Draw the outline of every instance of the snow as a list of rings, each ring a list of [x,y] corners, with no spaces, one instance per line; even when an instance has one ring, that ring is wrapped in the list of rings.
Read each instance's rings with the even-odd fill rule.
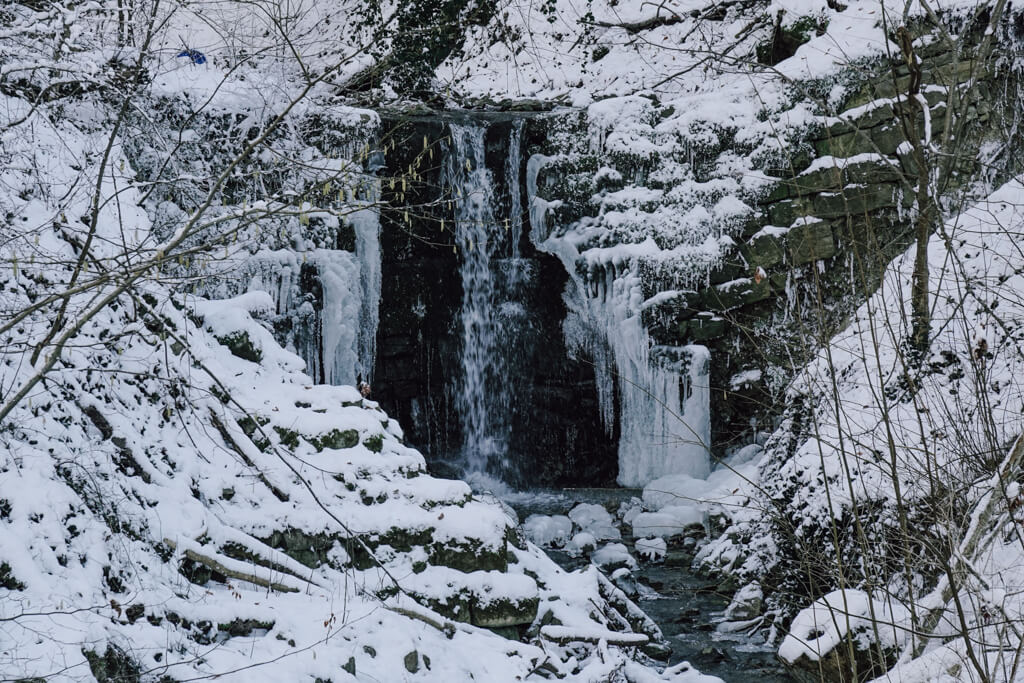
[[[624,634],[599,628],[577,629],[561,626],[546,625],[541,628],[541,635],[553,640],[584,640],[594,642],[613,639],[633,645],[642,645],[649,642],[649,638],[642,634]]]
[[[759,583],[755,582],[751,582],[744,586],[735,593],[723,616],[726,621],[747,618],[752,603],[759,605],[763,598],[763,592]]]
[[[534,545],[511,546],[514,522],[497,503],[473,495],[466,483],[429,477],[422,454],[404,444],[398,424],[350,383],[371,364],[380,284],[379,225],[363,200],[375,190],[350,187],[341,177],[365,141],[317,152],[297,134],[307,113],[325,117],[333,130],[349,123],[375,133],[376,116],[332,102],[326,87],[289,111],[281,137],[238,177],[266,174],[260,182],[211,195],[209,214],[199,215],[211,178],[225,169],[234,145],[284,109],[303,81],[264,37],[264,19],[247,7],[204,3],[174,13],[158,36],[152,83],[132,103],[131,118],[116,135],[108,93],[85,92],[65,101],[32,103],[5,90],[0,103],[4,119],[0,200],[6,219],[0,226],[0,309],[6,322],[20,310],[28,314],[3,332],[0,357],[1,404],[25,389],[0,430],[0,555],[5,574],[0,593],[0,672],[13,679],[93,680],[85,653],[124,652],[150,677],[259,682],[290,680],[405,680],[405,659],[414,653],[423,680],[521,681],[546,660],[565,681],[592,681],[625,667],[634,651],[613,645],[516,642],[469,623],[445,628],[450,618],[411,600],[405,591],[444,600],[539,603],[565,628],[586,634],[608,631],[608,608],[596,569],[565,573]],[[34,50],[26,78],[40,86],[46,60],[72,81],[105,80],[115,24],[99,5],[83,5],[68,13],[12,5],[12,32],[0,29],[0,55],[5,75],[20,67],[9,56]],[[68,295],[65,322],[78,322],[43,382],[31,384],[50,356],[29,360],[58,317],[45,298],[66,291],[94,203],[97,207],[95,243],[82,269],[81,289]],[[315,69],[348,44],[342,6],[314,2],[297,22],[321,32],[298,45]],[[299,334],[274,336],[275,322],[318,324],[299,285],[303,264],[314,265],[325,289],[321,368]],[[180,34],[210,58],[205,69],[158,58],[179,48]],[[332,238],[345,219],[356,229],[357,254],[333,248]],[[239,357],[219,340],[243,333],[257,353]],[[303,162],[271,179],[275,155]],[[307,182],[328,207],[296,197]],[[136,269],[146,269],[122,293],[114,288]],[[650,636],[625,631],[616,637],[645,643]],[[190,219],[214,221],[190,234]],[[180,130],[168,119],[197,116]],[[247,40],[262,56],[239,55]],[[228,133],[215,128],[217,121],[233,121]],[[167,176],[159,176],[162,163],[172,157]],[[109,142],[109,165],[100,167]]]
[[[892,648],[903,644],[907,639],[911,626],[909,609],[891,600],[873,598],[863,591],[848,589],[832,591],[798,614],[791,624],[788,633],[779,648],[778,654],[781,659],[791,664],[804,656],[813,662],[819,661],[852,634],[861,641],[857,649],[865,649],[874,639],[874,633],[878,633],[879,643],[883,648]]]
[[[700,509],[689,506],[667,506],[662,508],[657,512],[643,512],[635,517],[632,525],[634,534],[638,536],[667,537],[681,535],[689,527],[693,525],[705,525],[705,513]]]
[[[529,539],[534,543],[543,547],[552,547],[556,548],[564,546],[571,538],[573,526],[572,520],[568,517],[563,515],[550,516],[534,514],[527,517],[523,524],[523,529]]]
[[[616,540],[620,538],[620,533],[610,513],[602,505],[582,503],[573,508],[567,515],[581,531],[588,533],[597,540]]]
[[[820,170],[833,168],[838,169],[844,169],[850,166],[861,164],[894,164],[895,162],[883,155],[875,153],[863,153],[848,157],[844,157],[840,158],[831,156],[823,156],[815,158],[808,167],[798,175],[805,176]]]
[[[744,500],[758,480],[757,457],[761,450],[760,446],[753,444],[739,450],[728,458],[705,479],[699,479],[683,474],[667,475],[651,482],[643,490],[643,502],[645,507],[659,512],[639,514],[634,520],[634,533],[642,535],[637,526],[653,535],[661,536],[679,534],[687,525],[704,523],[709,513],[729,513],[734,505]]]
[[[633,569],[637,567],[636,561],[629,552],[626,546],[620,543],[609,543],[604,545],[591,554],[591,561],[595,564],[601,567],[606,567],[612,565],[623,565],[628,568]]]
[[[661,681],[670,681],[674,683],[725,683],[719,677],[701,674],[698,670],[692,667],[688,662],[684,661],[665,669],[659,676],[628,663],[624,667],[630,677],[637,683],[657,683]]]
[[[785,558],[780,546],[791,539],[814,538],[817,552],[836,553],[829,539],[830,523],[856,509],[880,509],[870,532],[883,540],[895,533],[896,485],[905,504],[916,506],[936,495],[930,481],[973,481],[956,506],[958,513],[944,523],[953,538],[964,539],[955,554],[971,576],[960,587],[958,611],[941,572],[937,587],[913,591],[918,608],[940,616],[936,632],[952,639],[915,655],[906,654],[890,676],[913,681],[942,680],[952,660],[966,655],[960,632],[963,617],[976,642],[1005,643],[1009,635],[990,617],[993,603],[1008,615],[1019,615],[1022,604],[1008,597],[1019,580],[1019,545],[1012,550],[1005,542],[1015,525],[1012,500],[993,477],[1023,428],[1024,392],[1013,378],[1021,376],[1020,337],[1024,315],[1020,302],[1022,259],[1016,245],[1024,217],[1020,208],[1024,185],[1016,178],[946,221],[928,243],[932,289],[931,346],[913,392],[907,390],[902,362],[914,251],[910,249],[888,266],[880,289],[854,313],[849,323],[794,381],[785,400],[792,407],[761,452],[739,451],[729,459],[737,470],[758,462],[750,478],[758,487],[740,486],[728,531],[700,550],[696,561],[708,568],[726,568],[739,577],[752,578],[780,570]],[[833,591],[798,614],[779,652],[789,662],[804,655],[814,661],[836,646],[852,630],[871,631],[872,608],[884,638],[894,647],[908,639],[902,602],[909,600],[904,581],[892,578],[887,598],[849,589]],[[984,511],[989,510],[990,541],[969,551],[968,541]],[[775,500],[790,521],[780,531],[763,513],[768,500]],[[888,557],[885,542],[871,541],[866,557],[877,563]],[[795,430],[796,406],[806,400],[803,419],[814,420],[814,430]],[[658,489],[693,496],[685,482]],[[989,434],[984,448],[964,434]],[[995,454],[986,466],[977,448]],[[1001,667],[993,650],[988,665]]]
[[[743,371],[734,375],[729,379],[730,389],[735,392],[747,385],[753,384],[761,381],[762,377],[762,371],[758,368]]]
[[[215,191],[209,217],[237,240],[213,249],[185,233],[222,149],[169,170],[180,196],[151,197],[140,177],[165,185],[150,166],[176,147],[208,142],[213,118],[236,121],[222,140],[242,140],[292,104],[304,81],[275,35],[274,19],[243,5],[201,3],[162,15],[145,94],[124,134],[110,138],[110,165],[98,164],[112,127],[109,103],[91,94],[38,108],[7,89],[0,104],[6,118],[0,175],[2,307],[7,316],[68,285],[82,217],[98,206],[94,270],[120,274],[159,254],[170,262],[87,319],[112,286],[89,278],[90,289],[69,298],[68,320],[86,320],[42,383],[12,412],[2,437],[0,553],[23,588],[0,592],[5,674],[56,680],[88,677],[82,647],[120,646],[161,676],[246,680],[333,679],[353,660],[361,677],[399,681],[411,651],[436,680],[515,680],[549,659],[567,680],[599,680],[624,673],[634,680],[711,681],[682,664],[658,674],[605,647],[567,652],[509,641],[465,624],[449,634],[397,611],[406,598],[379,599],[397,580],[423,596],[540,600],[563,625],[543,627],[548,637],[613,638],[590,607],[601,600],[597,570],[563,573],[533,547],[506,547],[511,521],[505,510],[459,483],[427,477],[422,455],[404,444],[398,424],[349,384],[372,373],[381,285],[380,224],[371,204],[380,189],[347,187],[337,203],[357,233],[355,256],[311,236],[311,216],[330,234],[341,218],[303,198],[296,216],[254,217],[293,206],[299,188],[336,177],[356,156],[354,148],[314,154],[292,135],[309,112],[376,131],[376,114],[336,104],[328,82],[290,110],[282,138],[258,160],[269,168],[276,154],[303,160],[277,196],[255,193],[238,206]],[[807,125],[840,121],[791,100],[783,79],[832,77],[843,66],[890,50],[879,17],[897,4],[856,0],[841,10],[801,0],[774,2],[785,25],[814,14],[828,26],[772,72],[697,68],[703,55],[729,41],[741,66],[767,34],[739,11],[694,31],[709,2],[690,0],[672,5],[682,20],[635,35],[615,23],[649,20],[662,10],[652,4],[596,0],[585,9],[569,0],[548,3],[553,12],[513,0],[503,1],[489,25],[470,27],[465,48],[439,67],[438,78],[456,93],[556,98],[580,106],[587,134],[565,153],[599,155],[586,221],[560,226],[547,180],[567,158],[536,154],[526,164],[532,242],[566,266],[566,342],[595,364],[604,426],[621,431],[619,483],[644,487],[643,506],[628,510],[640,554],[664,554],[666,537],[721,514],[758,532],[758,487],[796,481],[793,497],[779,496],[800,533],[863,502],[891,506],[893,494],[877,464],[858,455],[852,471],[858,485],[827,500],[819,487],[842,476],[846,441],[873,455],[898,442],[908,497],[923,497],[915,461],[922,423],[932,434],[950,431],[939,410],[951,399],[971,417],[961,427],[1003,447],[1022,429],[1018,325],[1020,182],[1009,184],[932,241],[933,264],[956,262],[969,277],[970,305],[962,308],[964,281],[946,271],[935,279],[936,347],[967,367],[964,380],[926,377],[914,399],[876,406],[877,380],[897,375],[899,341],[883,337],[878,367],[865,367],[865,340],[876,332],[871,312],[905,298],[909,256],[889,271],[883,290],[793,387],[790,398],[809,395],[840,366],[840,393],[811,407],[822,431],[779,459],[782,440],[741,448],[713,470],[710,462],[709,359],[705,347],[653,348],[639,313],[699,284],[736,242],[769,180],[761,167]],[[115,28],[99,5],[40,11],[15,3],[0,34],[0,70],[40,88],[52,72],[91,84],[135,53],[114,54]],[[487,306],[487,208],[470,191],[461,206],[464,279],[480,284],[485,299],[462,302],[470,372],[485,373],[497,350]],[[371,64],[348,4],[311,2],[290,22],[303,39],[292,45],[316,73],[344,52],[358,53],[336,76],[337,82]],[[857,590],[831,593],[799,616],[780,655],[819,657],[885,605]],[[524,526],[533,541],[579,551],[619,537],[608,512],[581,505],[568,517],[529,517]],[[43,364],[28,359],[56,319],[45,306],[5,332],[0,380],[9,399]],[[466,446],[482,472],[503,447],[501,430],[485,422],[500,395],[473,381],[463,407],[474,416]],[[383,543],[397,529],[476,555],[502,551],[516,559],[507,570],[465,571],[431,564],[425,546]],[[1012,545],[993,541],[976,565],[992,584],[977,594],[994,604],[1016,606],[1005,587],[1019,584]],[[241,579],[191,584],[177,569],[185,554],[208,555],[236,573],[300,589],[284,594]],[[457,179],[467,189],[490,192],[479,131],[459,130],[454,146],[475,164]],[[329,543],[314,567],[282,552],[273,534],[322,535]],[[724,540],[701,555],[762,572],[773,559],[771,547],[755,559]],[[909,676],[938,676],[957,647],[943,644],[903,669]],[[936,460],[967,482],[978,478],[944,438],[934,438]],[[324,291],[322,311],[302,295],[302,265],[314,265]],[[258,361],[233,356],[218,340],[243,332],[261,356]],[[647,296],[641,274],[647,267],[673,275],[673,290]],[[202,69],[175,58],[182,35],[210,58]],[[270,625],[234,638],[213,626],[245,617]],[[355,569],[359,536],[375,543],[376,569]],[[208,115],[173,136],[163,112]],[[808,171],[878,159],[818,159]],[[843,627],[814,632],[842,603]],[[595,559],[630,557],[614,542],[595,552]],[[498,23],[530,43],[493,41]],[[761,378],[753,369],[729,378],[734,390]],[[170,614],[214,627],[214,639],[182,624]],[[283,346],[270,330],[283,321],[295,325]],[[982,403],[1000,416],[993,433],[980,417]],[[151,619],[128,618],[128,603],[142,605]],[[752,151],[744,158],[722,148],[724,139]],[[992,356],[971,367],[983,339]],[[843,119],[892,103],[878,99]],[[245,547],[245,560],[227,555],[230,546]],[[747,534],[769,547],[771,532]],[[830,101],[840,102],[844,85],[834,84]],[[419,617],[444,619],[421,604]],[[268,663],[250,670],[255,650]],[[104,179],[94,203],[88,188]],[[646,635],[613,633],[639,643]]]
[[[593,551],[597,545],[597,540],[592,533],[586,532],[580,532],[575,534],[565,546],[566,552],[571,556],[576,557]]]

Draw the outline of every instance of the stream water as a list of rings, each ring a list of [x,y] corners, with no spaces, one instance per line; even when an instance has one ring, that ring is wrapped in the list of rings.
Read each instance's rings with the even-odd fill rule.
[[[663,563],[642,562],[633,575],[641,587],[637,603],[661,628],[671,649],[670,665],[686,660],[703,673],[717,676],[729,683],[756,681],[760,683],[790,683],[793,679],[775,657],[775,649],[759,639],[740,634],[723,634],[716,631],[715,625],[728,605],[731,595],[717,591],[717,584],[692,572],[688,563],[670,551]],[[508,493],[498,495],[524,519],[531,514],[564,515],[578,503],[597,503],[613,509],[641,493],[636,489],[565,489],[525,493]],[[548,549],[548,554],[565,569],[574,570],[590,562],[585,556],[572,557],[564,551]],[[623,543],[632,549],[634,539],[626,535],[627,528],[623,530]]]

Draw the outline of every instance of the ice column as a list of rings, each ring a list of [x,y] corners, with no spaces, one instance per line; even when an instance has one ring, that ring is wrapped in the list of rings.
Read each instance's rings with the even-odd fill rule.
[[[355,229],[357,255],[359,260],[360,274],[361,308],[359,318],[360,324],[357,345],[358,366],[355,371],[371,383],[376,351],[376,339],[379,322],[379,310],[381,295],[382,274],[379,211],[373,206],[379,196],[380,181],[375,179],[370,184],[364,201],[369,206],[354,213],[349,217]]]

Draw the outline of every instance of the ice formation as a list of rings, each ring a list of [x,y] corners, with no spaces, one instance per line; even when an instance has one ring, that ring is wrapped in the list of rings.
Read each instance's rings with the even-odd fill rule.
[[[364,208],[350,215],[349,219],[355,228],[356,246],[360,269],[360,324],[357,345],[358,367],[357,374],[361,374],[367,382],[372,381],[374,361],[376,354],[376,339],[379,320],[379,308],[381,296],[382,274],[379,212],[372,208]],[[374,181],[366,201],[372,204],[379,195],[379,181]]]
[[[652,241],[579,251],[583,237],[571,230],[548,235],[547,212],[552,203],[537,195],[537,178],[547,158],[532,156],[527,165],[527,186],[530,200],[531,238],[539,249],[557,255],[571,277],[564,296],[569,312],[564,327],[567,346],[594,359],[602,416],[609,430],[614,426],[616,387],[619,401],[619,485],[640,487],[665,474],[683,473],[702,479],[710,473],[709,354],[705,346],[654,347],[641,319],[642,291],[636,259],[657,249]]]

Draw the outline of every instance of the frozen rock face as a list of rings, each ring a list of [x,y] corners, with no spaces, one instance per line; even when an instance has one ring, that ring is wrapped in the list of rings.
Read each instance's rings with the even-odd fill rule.
[[[545,166],[588,164],[569,153],[555,158],[538,154],[528,160],[526,185],[530,202],[531,238],[537,248],[557,256],[571,277],[564,295],[569,311],[563,329],[569,349],[594,358],[603,418],[607,431],[619,431],[617,483],[624,486],[642,486],[665,474],[685,473],[695,477],[706,477],[710,471],[710,366],[707,348],[697,345],[655,347],[642,313],[661,299],[644,300],[644,259],[656,257],[661,249],[649,235],[632,243],[630,235],[613,235],[617,227],[639,231],[637,215],[612,211],[606,204],[603,190],[589,201],[601,201],[598,218],[569,223],[569,217],[586,210],[567,202],[579,200],[564,184],[539,192],[538,181]],[[628,205],[663,202],[662,193],[635,187],[615,200]],[[593,179],[594,187],[620,187],[624,179],[617,170],[601,165]],[[589,165],[599,165],[612,141],[605,138],[603,126],[599,125]],[[705,260],[714,254],[704,247]],[[679,292],[672,292],[663,300],[675,297]]]
[[[544,118],[545,140],[527,162],[532,241],[562,258],[578,286],[566,296],[577,302],[583,320],[617,320],[617,324],[590,326],[579,338],[606,338],[610,357],[603,362],[624,377],[635,378],[622,352],[642,361],[645,339],[623,324],[638,310],[648,347],[701,345],[709,348],[711,447],[716,457],[775,428],[786,383],[822,340],[839,330],[866,295],[878,288],[883,267],[910,244],[915,172],[900,144],[905,140],[893,107],[892,75],[884,59],[866,59],[881,44],[862,41],[866,68],[853,72],[835,63],[788,62],[793,78],[816,78],[807,86],[835,85],[827,107],[766,83],[752,87],[724,74],[699,83],[680,79],[655,95],[611,97],[595,102],[580,95],[584,107]],[[988,184],[1008,177],[1017,168],[1019,155],[1006,155],[991,123],[1016,116],[1016,76],[1013,67],[1005,70],[1007,88],[997,85],[997,70],[949,73],[950,53],[939,43],[925,39],[920,53],[930,125],[937,132],[945,119],[943,95],[952,78],[962,85],[976,76],[980,101],[964,115],[968,158],[994,159]],[[974,193],[972,172],[951,178],[948,193]],[[631,442],[628,393],[622,392],[623,445]],[[847,29],[835,25],[820,43],[841,40]],[[610,73],[603,59],[592,69],[594,82]],[[636,481],[622,458],[620,481]],[[475,76],[466,78],[475,88],[484,86]],[[1013,134],[1010,149],[1020,144]]]
[[[306,371],[315,381],[330,384],[355,384],[358,378],[372,379],[379,312],[381,273],[379,215],[375,207],[380,191],[369,153],[378,136],[378,118],[368,111],[329,107],[297,115],[294,123],[273,134],[274,144],[306,160],[304,165],[290,165],[250,158],[241,165],[246,170],[222,189],[218,211],[244,216],[254,203],[279,209],[258,221],[222,220],[225,253],[180,260],[168,267],[170,273],[187,277],[193,294],[226,299],[252,290],[268,293],[274,304],[262,317],[280,342],[306,362]],[[197,113],[191,128],[182,133],[181,155],[168,161],[149,139],[174,126],[183,103],[169,93],[155,101],[153,119],[143,124],[157,129],[133,136],[126,149],[140,176],[154,182],[163,181],[168,188],[162,195],[148,194],[145,204],[153,218],[155,234],[163,236],[198,206],[202,182],[173,184],[176,173],[199,177],[240,151],[242,142],[256,135],[266,123],[253,109],[241,107],[237,115],[217,108]]]
[[[460,471],[481,473],[517,484],[537,485],[618,483],[639,486],[666,474],[683,473],[700,478],[708,475],[710,434],[709,352],[699,345],[655,347],[644,320],[643,280],[639,258],[653,247],[647,243],[580,257],[571,237],[547,239],[547,207],[535,187],[546,157],[534,153],[548,142],[549,125],[532,118],[475,115],[446,120],[399,121],[401,133],[438,157],[433,171],[425,170],[422,184],[382,190],[388,207],[382,212],[384,275],[376,396],[398,414],[413,440],[436,461],[444,461]],[[418,148],[389,152],[396,171],[411,165],[423,152]],[[621,181],[610,168],[602,176],[609,184]],[[408,205],[422,206],[410,220]]]
[[[204,293],[227,296],[246,291],[267,292],[273,304],[264,317],[274,329],[279,339],[306,362],[306,370],[316,381],[331,384],[355,384],[358,376],[368,376],[367,363],[372,362],[373,346],[368,343],[364,330],[373,327],[376,309],[365,305],[363,282],[365,271],[372,268],[355,254],[342,250],[319,249],[300,254],[288,250],[260,251],[245,260],[229,278],[203,288]]]

